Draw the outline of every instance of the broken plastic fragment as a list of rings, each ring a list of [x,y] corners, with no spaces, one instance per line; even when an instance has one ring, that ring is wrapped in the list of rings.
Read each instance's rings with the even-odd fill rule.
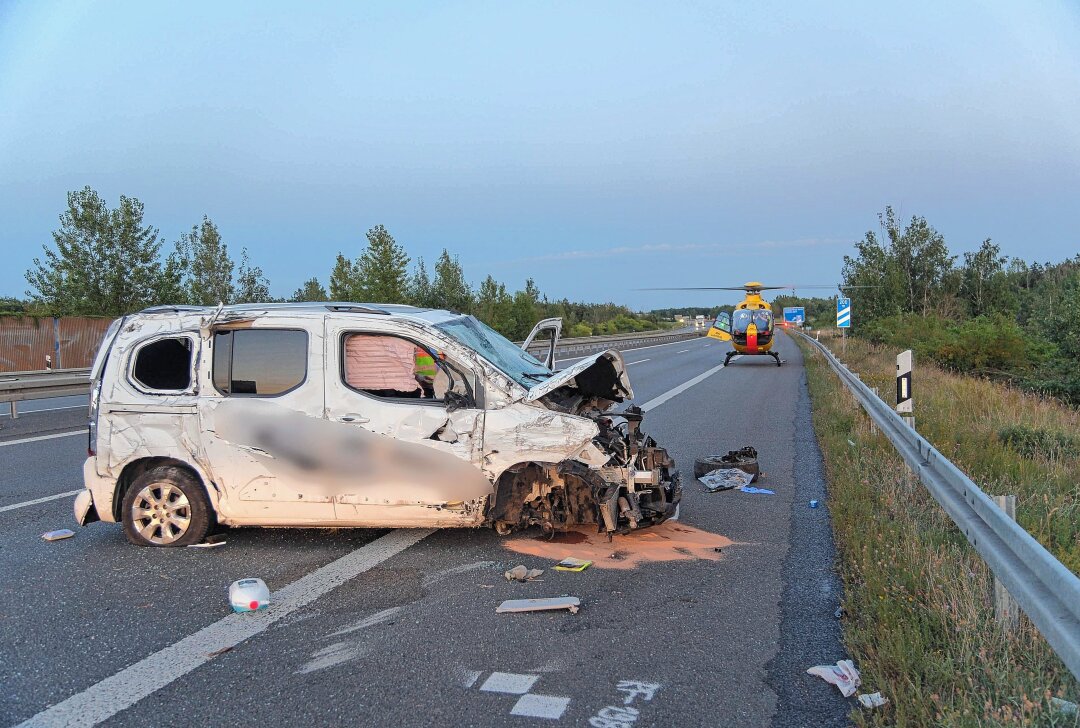
[[[223,546],[227,543],[223,541],[212,542],[205,541],[197,544],[192,544],[188,545],[188,548],[196,548],[209,549]]]
[[[42,539],[49,541],[54,541],[66,539],[74,536],[74,531],[67,529],[61,529],[47,532],[42,535]]]
[[[558,597],[556,598],[522,599],[518,600],[507,600],[501,603],[496,609],[496,613],[506,613],[540,611],[568,609],[572,614],[578,613],[580,606],[580,600],[576,597]]]
[[[704,475],[699,478],[709,492],[713,492],[746,487],[753,481],[754,476],[739,469],[732,468],[728,469],[717,469]]]
[[[888,699],[883,697],[879,691],[871,694],[859,694],[857,698],[860,704],[865,708],[873,708],[882,707],[889,703]]]
[[[543,574],[543,570],[539,569],[529,569],[523,565],[518,565],[509,570],[504,573],[504,577],[509,581],[517,581],[522,582],[534,580]]]
[[[773,490],[754,487],[755,486],[745,486],[739,489],[743,492],[754,494],[776,494]]]
[[[580,572],[583,571],[591,565],[593,561],[584,560],[573,557],[566,557],[554,566],[555,570],[564,571]]]
[[[823,665],[811,667],[807,670],[808,674],[820,677],[830,684],[836,685],[845,697],[851,697],[862,682],[859,674],[851,660],[840,660],[834,665]]]
[[[1078,712],[1078,704],[1058,697],[1050,697],[1050,705],[1059,712],[1066,716],[1077,716]]]

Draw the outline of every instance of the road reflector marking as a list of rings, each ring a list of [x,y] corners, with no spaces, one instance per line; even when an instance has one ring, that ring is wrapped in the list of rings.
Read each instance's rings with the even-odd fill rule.
[[[58,499],[75,495],[83,491],[82,489],[61,493],[32,500],[6,506],[0,507],[0,512],[5,512]]]
[[[18,728],[34,726],[92,726],[106,720],[213,659],[210,654],[225,648],[233,647],[259,634],[281,619],[431,535],[435,529],[396,529],[285,586],[273,594],[271,608],[255,612],[233,613],[135,663],[19,724]]]

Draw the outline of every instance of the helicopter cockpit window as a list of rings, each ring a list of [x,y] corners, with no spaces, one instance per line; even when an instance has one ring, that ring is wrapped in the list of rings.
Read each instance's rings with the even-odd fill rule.
[[[765,310],[754,311],[753,318],[758,331],[762,331],[770,329],[772,324],[772,317],[770,311]]]
[[[742,334],[746,333],[748,327],[752,320],[752,312],[746,309],[738,309],[733,312],[732,321],[732,328],[734,332]]]

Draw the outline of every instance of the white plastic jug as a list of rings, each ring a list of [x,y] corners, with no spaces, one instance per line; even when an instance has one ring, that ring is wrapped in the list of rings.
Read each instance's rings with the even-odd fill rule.
[[[269,607],[270,595],[267,585],[259,578],[247,578],[233,582],[229,589],[229,600],[234,612],[248,612]]]

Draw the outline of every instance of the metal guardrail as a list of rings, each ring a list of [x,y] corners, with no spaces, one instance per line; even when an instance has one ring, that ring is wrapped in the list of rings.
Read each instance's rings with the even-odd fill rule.
[[[17,402],[26,400],[84,394],[89,392],[89,368],[77,369],[0,373],[0,403],[11,403],[12,416],[18,418]],[[584,337],[561,339],[555,353],[564,356],[577,353],[593,353],[613,347],[656,344],[694,338],[701,335],[698,330],[650,332],[605,336]],[[544,342],[540,342],[529,349],[538,352],[545,350]]]
[[[1080,579],[1013,520],[965,474],[915,431],[906,425],[901,417],[818,341],[800,332],[795,332],[821,351],[833,369],[905,461],[962,532],[1075,676],[1080,679]]]
[[[87,394],[89,390],[89,368],[49,370],[44,371],[0,373],[0,403],[10,403],[12,418],[18,418],[17,402],[25,400],[38,399],[72,395]]]

